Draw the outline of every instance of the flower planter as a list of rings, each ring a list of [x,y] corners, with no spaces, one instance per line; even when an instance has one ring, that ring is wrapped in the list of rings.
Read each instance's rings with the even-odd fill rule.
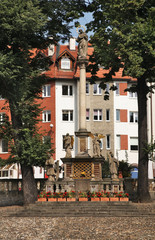
[[[58,198],[58,202],[66,202],[66,198]]]
[[[48,202],[56,202],[57,200],[57,198],[48,198]]]
[[[40,202],[44,202],[48,200],[45,198],[38,198],[39,203]]]
[[[124,202],[125,200],[125,202],[129,201],[129,198],[125,198],[127,197],[123,198],[119,198],[121,199],[119,200]]]
[[[119,198],[117,197],[110,197],[110,201],[119,201]]]
[[[91,198],[92,203],[93,202],[98,201],[100,201],[100,198]]]
[[[76,200],[76,198],[67,198],[67,202],[77,201]]]
[[[109,198],[107,197],[102,197],[101,196],[100,201],[109,201]]]
[[[88,201],[88,198],[80,198],[79,196],[79,201]]]

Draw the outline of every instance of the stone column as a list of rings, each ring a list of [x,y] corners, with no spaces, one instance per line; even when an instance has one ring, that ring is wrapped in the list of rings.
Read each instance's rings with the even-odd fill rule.
[[[78,132],[75,133],[78,138],[79,138],[78,142],[79,146],[78,149],[78,156],[82,155],[83,156],[87,156],[88,158],[87,143],[87,139],[89,135],[89,133],[86,128],[86,67],[88,63],[88,60],[85,58],[80,58],[77,63],[79,66],[80,70],[80,74],[79,91],[79,128]]]
[[[85,97],[86,93],[86,62],[84,61],[79,61],[80,72],[80,76],[79,91],[79,130],[85,130],[86,132],[86,95]]]

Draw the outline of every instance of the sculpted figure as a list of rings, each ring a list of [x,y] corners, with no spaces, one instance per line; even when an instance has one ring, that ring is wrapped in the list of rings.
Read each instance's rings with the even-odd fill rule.
[[[111,152],[108,154],[109,158],[109,164],[111,176],[112,179],[117,179],[118,177],[118,173],[119,161],[115,158],[114,157],[113,153]]]
[[[64,138],[64,147],[66,152],[66,156],[64,157],[69,158],[71,158],[72,157],[71,152],[71,151],[73,144],[73,137],[70,136],[68,132]]]
[[[78,57],[81,58],[86,58],[87,54],[88,42],[88,37],[86,33],[82,31],[84,30],[80,29],[79,32],[78,38],[75,40],[79,43],[78,46]]]
[[[93,153],[94,157],[102,157],[101,153],[101,149],[100,145],[101,141],[100,139],[106,137],[101,134],[97,134],[97,133],[93,135],[91,132],[89,135],[93,140],[92,139],[93,147]]]
[[[51,181],[55,181],[55,176],[56,176],[54,168],[54,160],[50,154],[49,155],[50,158],[48,160],[47,159],[45,164],[46,166],[46,173],[48,177],[48,180]]]
[[[93,150],[94,156],[101,157],[101,152],[100,145],[101,141],[99,137],[98,138],[98,134],[95,134],[93,140]]]

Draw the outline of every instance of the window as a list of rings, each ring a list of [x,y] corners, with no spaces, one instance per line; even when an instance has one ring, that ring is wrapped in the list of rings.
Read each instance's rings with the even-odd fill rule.
[[[42,114],[43,119],[42,117],[43,122],[50,122],[51,120],[51,111],[47,110],[48,111],[43,111],[43,116]]]
[[[61,69],[70,69],[70,59],[68,58],[62,58],[61,61]]]
[[[6,171],[2,171],[2,177],[8,177],[8,170],[4,170]]]
[[[110,121],[110,109],[106,109],[106,121]]]
[[[109,83],[107,83],[106,86],[105,93],[108,94],[109,94]]]
[[[43,143],[47,144],[48,146],[49,144],[49,150],[51,147],[51,137],[49,136],[43,136]]]
[[[93,94],[96,95],[101,95],[101,87],[100,89],[99,84],[94,84],[93,87]]]
[[[120,110],[118,109],[116,109],[116,121],[120,121]]]
[[[130,137],[130,150],[136,150],[137,152],[138,148],[138,137]]]
[[[86,109],[86,120],[89,121],[90,119],[90,109]]]
[[[42,96],[45,97],[50,97],[51,95],[51,86],[49,85],[44,85],[42,89]]]
[[[120,135],[116,135],[116,149],[119,150],[120,150],[121,146],[120,148],[121,145],[120,144],[121,140]]]
[[[73,86],[71,85],[62,85],[62,95],[71,96],[73,95]]]
[[[119,83],[116,83],[116,87],[117,87],[116,91],[116,95],[119,95],[120,94]]]
[[[139,122],[138,121],[138,112],[129,112],[129,121],[135,123]]]
[[[102,121],[102,110],[100,109],[94,109],[93,113],[93,117],[94,121]]]
[[[3,123],[5,119],[6,114],[4,113],[0,113],[0,124],[4,124]]]
[[[89,94],[89,83],[87,81],[86,86],[86,94]]]
[[[102,151],[103,147],[103,139],[100,139],[100,148]]]
[[[0,152],[3,153],[7,153],[8,151],[8,141],[5,139],[1,139],[0,142]]]
[[[132,98],[137,98],[137,92],[129,92],[129,97]]]
[[[106,135],[106,149],[110,149],[110,135]]]
[[[62,110],[62,120],[65,121],[73,121],[73,110]]]

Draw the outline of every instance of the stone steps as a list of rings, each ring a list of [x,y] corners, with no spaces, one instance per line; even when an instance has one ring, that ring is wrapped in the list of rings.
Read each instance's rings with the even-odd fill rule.
[[[131,203],[129,202],[37,202],[34,204],[32,204],[28,206],[24,207],[18,211],[6,212],[3,215],[11,217],[127,217],[131,216],[133,217],[148,216],[153,217],[155,216],[155,212],[147,209],[140,210]]]

